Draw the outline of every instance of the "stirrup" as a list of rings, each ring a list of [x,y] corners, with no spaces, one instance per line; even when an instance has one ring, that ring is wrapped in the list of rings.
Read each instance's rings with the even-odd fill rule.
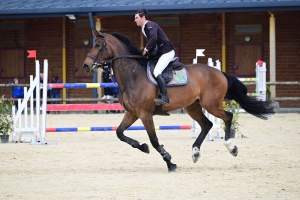
[[[169,106],[169,98],[167,96],[163,95],[160,93],[159,93],[158,97],[153,100],[155,101],[157,106],[161,105],[168,106]]]

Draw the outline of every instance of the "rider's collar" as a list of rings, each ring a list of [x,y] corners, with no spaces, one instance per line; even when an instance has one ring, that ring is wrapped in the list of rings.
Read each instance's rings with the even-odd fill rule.
[[[145,37],[147,37],[144,30],[145,26],[148,21],[148,19],[144,24],[142,28],[142,31]]]

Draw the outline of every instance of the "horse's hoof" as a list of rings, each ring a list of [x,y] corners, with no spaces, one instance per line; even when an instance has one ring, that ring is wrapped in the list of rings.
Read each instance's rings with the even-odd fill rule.
[[[200,156],[199,150],[200,151],[198,147],[193,147],[192,152],[192,158],[194,163],[195,163],[199,160]]]
[[[148,153],[149,155],[150,151],[149,146],[148,145],[144,143],[144,145],[143,143],[140,147],[140,150],[145,153]]]
[[[231,155],[236,156],[238,155],[238,149],[234,144],[233,146],[230,139],[224,142],[224,143]]]
[[[171,164],[168,168],[168,172],[175,172],[177,169],[177,165],[175,164]]]
[[[234,147],[231,151],[230,153],[234,156],[237,156],[238,154],[238,149],[235,145]]]

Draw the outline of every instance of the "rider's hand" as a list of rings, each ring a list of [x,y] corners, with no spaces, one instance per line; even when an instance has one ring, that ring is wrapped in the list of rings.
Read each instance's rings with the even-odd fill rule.
[[[146,56],[148,52],[148,50],[147,52],[144,48],[143,52],[143,56]]]

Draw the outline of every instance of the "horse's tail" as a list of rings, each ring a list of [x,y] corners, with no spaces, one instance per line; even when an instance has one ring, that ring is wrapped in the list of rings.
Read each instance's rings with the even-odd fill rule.
[[[239,80],[234,76],[223,72],[223,73],[226,78],[228,82],[228,89],[226,94],[225,99],[230,100],[234,100],[247,112],[253,115],[262,119],[268,119],[274,115],[275,113],[275,103],[271,101],[260,101],[258,100],[254,97],[249,97],[247,94],[247,87]]]

